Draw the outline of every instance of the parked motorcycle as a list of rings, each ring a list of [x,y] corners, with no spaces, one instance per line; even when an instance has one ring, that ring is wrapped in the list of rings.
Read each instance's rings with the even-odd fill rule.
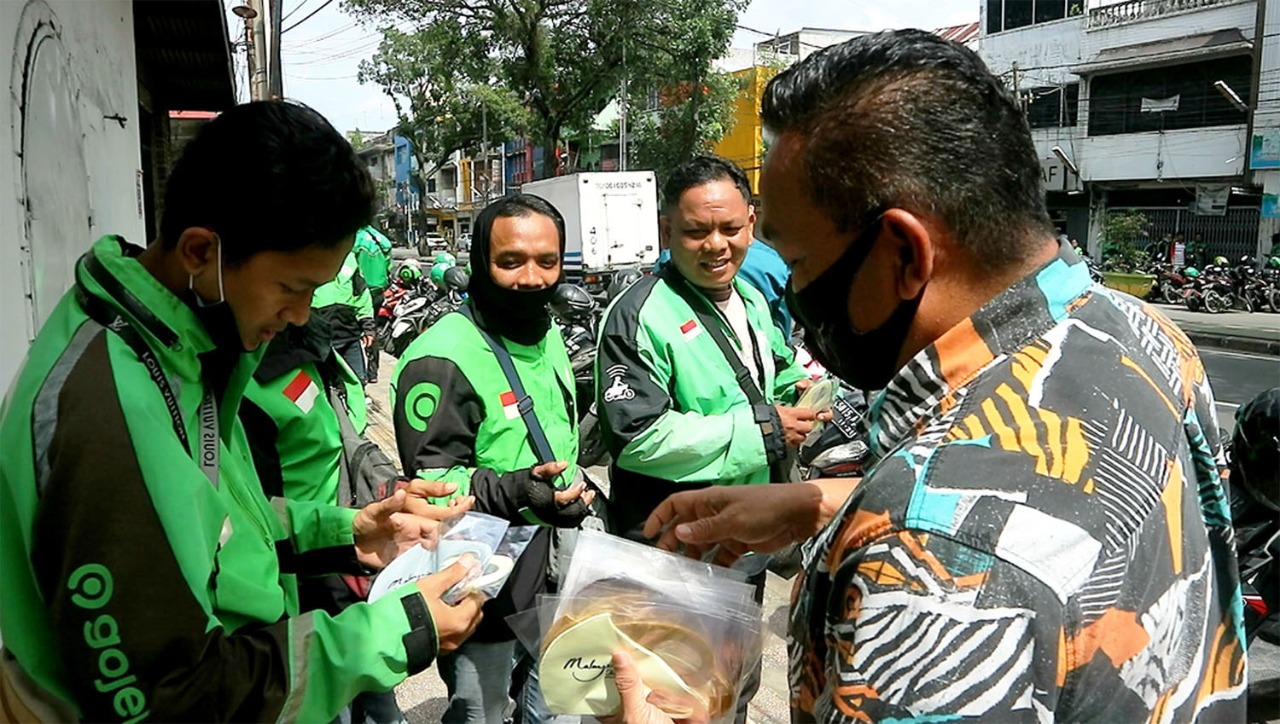
[[[1177,304],[1183,301],[1183,290],[1189,280],[1185,269],[1178,271],[1171,263],[1159,262],[1151,269],[1151,273],[1157,276],[1156,282],[1147,296],[1147,301],[1171,304]]]

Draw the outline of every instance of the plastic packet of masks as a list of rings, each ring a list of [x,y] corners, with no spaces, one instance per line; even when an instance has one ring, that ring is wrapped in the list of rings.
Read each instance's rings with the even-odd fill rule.
[[[612,676],[612,652],[619,649],[628,651],[648,686],[660,693],[654,700],[671,717],[732,721],[744,675],[759,663],[762,644],[762,609],[754,600],[754,587],[740,580],[741,574],[604,534],[585,532],[579,541],[560,595],[541,599],[534,628],[528,611],[507,619],[528,648],[539,652],[539,681],[549,710],[555,714],[601,716],[617,714],[620,702]]]
[[[496,583],[499,590],[514,566],[515,560],[527,544],[529,537],[525,537],[522,545],[507,547],[516,554],[505,553],[498,556],[510,525],[503,519],[479,513],[467,513],[445,527],[432,547],[415,546],[403,552],[375,577],[368,598],[371,603],[404,584],[441,571],[466,556],[472,564],[465,578],[446,592],[443,598],[447,603],[456,603],[473,591],[490,589]],[[521,532],[514,543],[519,543],[518,538],[528,534]]]

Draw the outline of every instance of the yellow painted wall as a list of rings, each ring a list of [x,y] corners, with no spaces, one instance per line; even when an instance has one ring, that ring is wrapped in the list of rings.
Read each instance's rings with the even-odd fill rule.
[[[776,70],[771,68],[757,66],[732,73],[733,77],[738,80],[741,90],[735,103],[733,113],[735,122],[732,129],[714,148],[716,153],[736,163],[744,169],[751,184],[753,193],[759,193],[758,183],[763,157],[763,136],[759,113],[760,103],[765,86]]]

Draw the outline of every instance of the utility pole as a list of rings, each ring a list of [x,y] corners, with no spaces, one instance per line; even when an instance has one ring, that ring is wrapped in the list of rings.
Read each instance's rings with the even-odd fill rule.
[[[253,20],[259,16],[258,12],[250,5],[239,5],[233,8],[233,13],[244,21],[244,43],[248,68],[248,76],[251,100],[256,100],[254,81],[257,69],[257,56],[255,50],[253,27]]]
[[[485,183],[483,188],[482,199],[484,205],[488,205],[492,183],[492,165],[489,158],[488,147],[488,137],[487,104],[482,102],[481,106],[482,112],[482,132],[481,153],[484,165],[485,179]]]
[[[1252,182],[1254,175],[1251,168],[1253,135],[1255,131],[1257,115],[1260,107],[1261,77],[1263,58],[1264,29],[1266,24],[1266,0],[1257,0],[1255,34],[1253,42],[1251,87],[1248,104],[1249,108],[1244,145],[1245,157],[1242,174],[1246,182]],[[1258,245],[1261,251],[1261,238]]]
[[[1020,109],[1022,109],[1023,105],[1020,90],[1020,74],[1019,67],[1017,62],[1012,62],[1012,80],[1014,95]]]
[[[249,49],[251,59],[249,65],[251,100],[264,100],[268,98],[268,72],[267,49],[263,0],[247,0],[249,6],[254,12],[253,16],[248,19],[252,40]]]
[[[628,166],[628,127],[629,103],[626,64],[626,46],[624,41],[622,52],[623,64],[622,62],[623,76],[621,81],[619,131],[619,171],[626,171]]]
[[[270,31],[270,58],[268,72],[268,97],[274,99],[283,98],[282,52],[281,46],[282,38],[282,19],[284,7],[284,0],[269,0]]]

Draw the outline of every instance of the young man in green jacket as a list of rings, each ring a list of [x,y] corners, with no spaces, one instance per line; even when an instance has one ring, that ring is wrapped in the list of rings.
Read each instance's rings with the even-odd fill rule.
[[[735,277],[752,239],[754,216],[747,179],[739,167],[718,157],[700,156],[679,167],[665,183],[660,233],[672,259],[658,273],[635,284],[610,305],[602,325],[596,369],[597,401],[604,438],[615,461],[611,469],[612,512],[619,531],[635,536],[648,515],[671,493],[713,485],[739,485],[777,482],[770,469],[801,443],[816,417],[812,411],[791,407],[808,378],[771,317],[770,309],[759,291]],[[712,333],[725,335],[749,379],[740,379]],[[753,387],[760,397],[754,403],[743,387]],[[707,319],[714,320],[715,329],[705,328]]]
[[[367,410],[361,382],[331,347],[329,327],[314,315],[302,326],[290,326],[271,341],[247,388],[240,412],[256,470],[266,496],[343,505],[350,503],[339,499],[344,464],[344,419],[358,435],[363,435],[367,424]],[[301,611],[320,609],[334,616],[365,597],[348,585],[348,580],[368,581],[328,575],[300,577],[297,584]],[[405,720],[392,691],[360,693],[350,705],[350,721],[372,724],[396,723]],[[396,479],[381,481],[393,492]]]
[[[389,278],[392,259],[392,242],[372,225],[368,225],[357,232],[353,251],[356,255],[361,273],[368,287],[371,298],[373,318],[376,326],[378,312],[383,305],[383,295],[389,284]],[[365,348],[367,359],[365,381],[371,384],[378,380],[378,358],[379,352],[372,344]]]
[[[593,498],[576,467],[578,440],[574,377],[559,329],[552,323],[547,306],[561,278],[565,234],[562,216],[542,198],[517,194],[489,204],[476,219],[468,302],[462,310],[446,315],[411,344],[398,365],[392,385],[394,423],[405,474],[458,485],[459,494],[472,494],[478,511],[505,518],[515,524],[574,528],[584,521]],[[512,658],[521,651],[504,619],[510,614],[537,606],[537,595],[547,589],[551,531],[544,529],[533,538],[499,596],[485,605],[486,621],[472,639],[438,664],[451,698],[443,721],[502,724],[514,673],[518,722],[546,720],[530,657],[525,654],[513,673]],[[554,460],[539,459],[520,409],[530,403]],[[507,350],[528,400],[520,401],[484,334]]]
[[[371,293],[361,270],[357,254],[353,251],[346,256],[335,278],[313,291],[312,307],[317,315],[329,325],[331,342],[335,350],[362,381],[366,379],[366,364],[365,351],[374,343],[376,332]]]
[[[8,716],[50,720],[329,720],[360,691],[388,689],[462,641],[475,625],[479,603],[470,599],[453,608],[440,601],[443,591],[465,573],[460,568],[403,587],[375,604],[360,604],[337,616],[298,612],[295,574],[378,569],[399,552],[438,533],[424,498],[446,490],[423,484],[361,510],[264,497],[236,411],[263,344],[289,325],[307,321],[312,291],[334,275],[371,210],[372,185],[346,141],[319,114],[296,104],[261,102],[235,107],[208,124],[188,146],[169,178],[159,239],[143,250],[111,235],[98,241],[76,266],[77,287],[64,297],[38,335],[0,412],[0,639],[0,703]],[[275,200],[281,213],[247,217],[235,201],[242,194]]]

